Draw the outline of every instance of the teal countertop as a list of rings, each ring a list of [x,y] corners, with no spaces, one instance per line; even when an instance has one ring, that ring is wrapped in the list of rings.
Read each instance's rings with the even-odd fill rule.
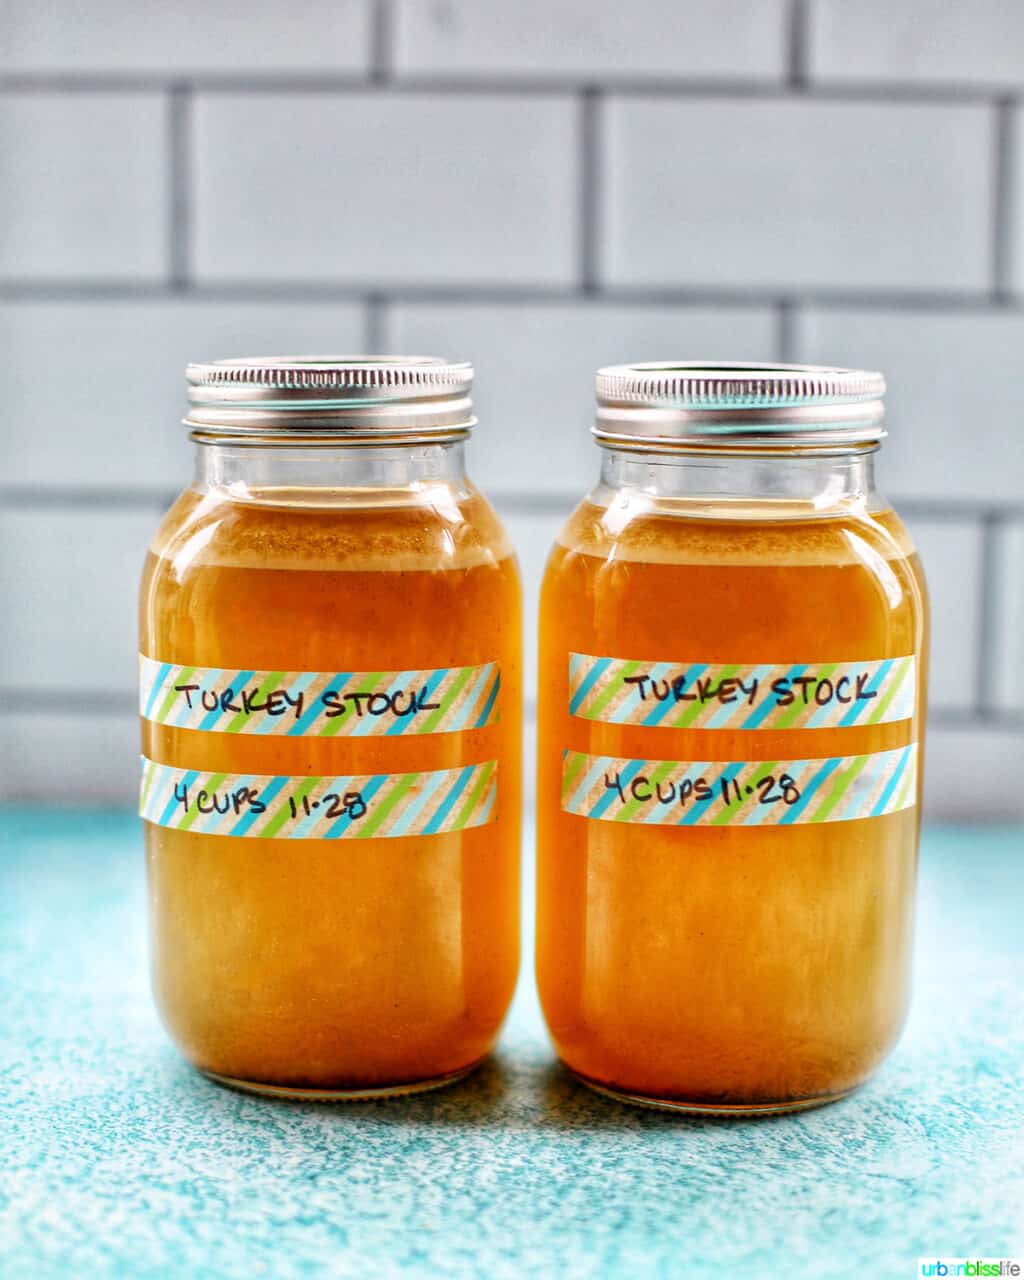
[[[917,1256],[1012,1256],[1024,1252],[1024,1103],[1021,1098],[1024,1057],[1024,832],[1001,829],[932,829],[923,850],[915,1005],[906,1036],[873,1083],[844,1103],[787,1118],[720,1121],[677,1117],[615,1105],[575,1085],[553,1062],[530,983],[524,980],[495,1058],[467,1082],[446,1091],[388,1102],[325,1106],[267,1101],[229,1092],[190,1072],[165,1039],[149,1001],[146,970],[143,868],[137,822],[123,813],[0,811],[0,1273],[4,1279],[62,1277],[388,1277],[688,1277],[913,1277]]]

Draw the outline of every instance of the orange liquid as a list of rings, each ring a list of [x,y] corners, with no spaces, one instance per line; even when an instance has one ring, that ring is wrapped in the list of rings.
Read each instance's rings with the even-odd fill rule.
[[[578,1074],[602,1086],[663,1101],[726,1108],[792,1105],[840,1094],[862,1082],[895,1042],[907,1011],[919,806],[873,819],[786,826],[670,827],[603,822],[565,813],[559,805],[563,749],[613,757],[702,761],[786,760],[877,752],[921,740],[921,721],[807,730],[681,729],[591,722],[568,714],[569,651],[628,659],[749,663],[851,661],[917,654],[925,671],[926,611],[923,580],[904,530],[892,513],[823,519],[707,519],[677,507],[627,514],[586,502],[571,519],[549,561],[542,594],[540,640],[537,973],[544,1011],[560,1056]]]
[[[354,1090],[416,1084],[465,1069],[488,1054],[511,998],[518,968],[521,627],[518,568],[495,514],[478,494],[465,499],[438,485],[427,493],[348,494],[311,506],[308,495],[266,494],[257,502],[187,492],[166,519],[148,557],[141,595],[141,651],[161,661],[217,668],[328,672],[426,669],[499,662],[502,681],[499,722],[471,731],[388,737],[241,735],[171,728],[142,721],[143,752],[158,763],[219,772],[333,776],[449,769],[498,760],[497,822],[460,832],[367,840],[256,839],[198,834],[145,824],[154,991],[163,1020],[185,1055],[202,1069],[245,1082],[299,1089]]]

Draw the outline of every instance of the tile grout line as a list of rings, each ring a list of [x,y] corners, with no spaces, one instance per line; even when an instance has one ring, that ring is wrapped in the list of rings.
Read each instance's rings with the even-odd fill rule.
[[[122,688],[113,688],[108,691],[87,691],[56,688],[21,688],[9,686],[0,688],[0,708],[4,712],[16,714],[41,715],[59,713],[74,715],[122,715],[139,713],[137,695]]]
[[[784,363],[794,363],[798,358],[797,347],[797,304],[788,298],[777,303],[777,333],[776,342],[779,360]]]
[[[179,84],[194,92],[249,94],[276,93],[365,93],[388,92],[396,94],[559,96],[577,94],[593,84],[592,78],[519,75],[406,75],[398,78],[389,64],[371,66],[368,73],[320,73],[200,72],[185,76],[138,72],[42,73],[0,73],[0,94],[165,92]],[[855,84],[815,81],[813,85],[787,79],[733,77],[677,79],[609,76],[602,81],[601,93],[624,96],[793,99],[889,105],[915,104],[936,105],[1019,103],[1024,97],[1003,87],[982,87],[939,81],[928,85],[867,80]],[[390,54],[390,17],[378,18],[371,35],[375,62],[382,47]],[[789,35],[791,62],[796,54],[793,35]],[[386,5],[379,12],[391,14]]]
[[[376,292],[366,295],[364,306],[364,353],[369,355],[386,353],[389,345],[387,336],[389,327],[388,323],[389,317],[387,313],[388,304],[386,298]]]
[[[998,302],[1005,303],[1011,299],[1013,287],[1012,276],[1013,270],[1012,237],[1015,210],[1014,205],[1016,117],[1012,100],[1004,97],[996,103],[994,133],[993,222],[992,258],[991,263],[993,296]]]
[[[169,288],[174,293],[187,292],[191,281],[192,177],[191,153],[192,91],[187,84],[176,84],[170,89],[168,97],[168,151],[167,176],[169,205],[168,222],[169,250]]]
[[[393,77],[394,47],[393,37],[394,27],[394,13],[391,0],[373,0],[370,31],[370,83],[376,86],[390,85]]]
[[[578,177],[578,232],[579,276],[581,292],[589,296],[595,295],[599,287],[600,271],[599,241],[601,228],[601,197],[602,177],[601,166],[602,116],[603,112],[601,91],[596,88],[587,88],[581,93],[579,101]]]
[[[810,32],[809,27],[809,14],[806,0],[790,0],[787,16],[786,38],[787,84],[793,90],[799,92],[808,90],[808,52]]]
[[[892,502],[899,514],[912,519],[939,521],[966,522],[985,519],[990,516],[1007,519],[1015,519],[1024,516],[1024,505],[1019,501],[987,501],[983,499],[900,497],[897,493]]]
[[[179,291],[166,284],[73,279],[62,281],[8,278],[0,281],[0,301],[31,302],[76,302],[158,300],[184,293],[197,302],[362,302],[370,293],[392,304],[413,303],[554,304],[577,302],[614,306],[741,307],[818,306],[836,310],[919,311],[944,311],[957,314],[1024,314],[1024,297],[1010,297],[1005,303],[994,300],[991,291],[963,293],[955,291],[911,290],[892,292],[874,289],[858,291],[821,287],[792,294],[781,286],[749,289],[681,285],[663,288],[597,285],[591,293],[576,287],[535,284],[512,285],[467,282],[456,287],[427,283],[384,284],[371,281],[323,283],[315,280],[260,281],[247,279],[209,284],[187,280]]]
[[[997,714],[999,639],[999,583],[1002,567],[1002,535],[1006,519],[1005,513],[994,511],[982,515],[981,570],[977,586],[979,626],[977,644],[975,678],[975,708],[979,715]]]
[[[0,510],[45,510],[59,508],[70,510],[91,509],[111,511],[120,510],[145,510],[163,514],[176,500],[179,494],[128,486],[121,488],[63,488],[56,486],[0,486]]]

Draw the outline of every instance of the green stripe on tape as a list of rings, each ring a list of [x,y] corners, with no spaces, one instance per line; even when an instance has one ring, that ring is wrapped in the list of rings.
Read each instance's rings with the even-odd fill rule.
[[[785,729],[803,712],[807,710],[807,705],[794,697],[793,705],[782,712],[769,726],[773,729]],[[840,664],[835,662],[821,667],[818,673],[815,688],[824,680],[832,676]]]
[[[349,701],[342,712],[326,724],[321,732],[321,736],[333,736],[339,733],[342,729],[355,714],[356,701]],[[379,672],[368,673],[364,680],[360,682],[357,688],[349,691],[358,694],[366,694],[372,691],[374,686],[380,679],[383,673]]]
[[[639,799],[634,796],[616,815],[616,821],[630,821],[633,815],[646,801]],[[652,790],[672,771],[674,762],[666,761],[653,771],[648,781]]]
[[[668,727],[677,728],[687,728],[705,709],[705,705],[698,700],[686,707],[681,715],[669,723]],[[717,677],[720,685],[722,680],[730,678],[741,668],[740,664],[731,664],[722,668]]]
[[[582,771],[586,758],[585,754],[569,752],[566,756],[564,766],[562,785],[562,792],[563,796],[569,791]]]
[[[139,810],[140,814],[144,812],[149,793],[156,773],[156,769],[149,760],[144,760],[143,767],[143,782],[142,791],[139,804]]]
[[[607,686],[601,695],[594,701],[586,712],[586,719],[600,719],[600,713],[616,693],[620,691],[627,677],[631,675],[643,664],[639,661],[633,661],[624,663],[618,673],[618,680],[609,681]]]
[[[431,715],[418,732],[423,733],[429,733],[453,704],[458,695],[474,673],[474,669],[469,667],[463,667],[448,692],[442,699],[440,706]]]
[[[835,808],[854,782],[864,770],[872,757],[867,755],[859,757],[853,757],[848,768],[840,774],[833,784],[830,792],[811,815],[810,821],[815,822],[824,821]]]
[[[884,697],[865,720],[865,724],[876,724],[880,722],[897,694],[901,690],[908,675],[911,659],[902,659],[902,665],[897,670],[896,675],[890,675],[890,682],[888,690]]]
[[[191,810],[178,825],[178,830],[188,830],[200,814],[198,806],[198,795],[200,791],[214,791],[228,776],[225,772],[211,776],[204,786],[198,788],[195,792]]]
[[[273,819],[258,833],[261,838],[272,838],[288,819],[290,815],[290,809],[283,804]],[[320,776],[307,777],[291,797],[297,808],[303,798],[307,796],[323,780]]]
[[[173,683],[171,683],[161,707],[153,718],[159,723],[163,723],[164,719],[170,711],[177,696]],[[179,683],[183,684],[195,673],[196,667],[189,667],[181,670],[178,679]]]
[[[915,750],[907,772],[892,811],[898,811],[906,808],[908,795],[911,789],[916,785],[917,765],[917,755]]]
[[[756,787],[777,768],[778,761],[760,763],[752,780],[741,785],[751,787],[751,795],[744,794],[738,799],[732,798],[722,812],[713,819],[711,825],[726,825],[732,823],[746,805],[756,803]]]
[[[493,762],[488,762],[485,768],[481,770],[481,774],[472,792],[464,804],[453,825],[453,829],[458,830],[463,829],[480,798],[493,773]]]
[[[391,792],[375,809],[368,822],[360,823],[355,835],[359,838],[369,838],[376,832],[395,806],[408,792],[422,775],[418,773],[412,773],[404,776]]]
[[[283,672],[271,672],[257,688],[253,697],[254,701],[263,697],[277,684],[281,682]],[[223,732],[236,733],[251,718],[242,710],[222,729]]]

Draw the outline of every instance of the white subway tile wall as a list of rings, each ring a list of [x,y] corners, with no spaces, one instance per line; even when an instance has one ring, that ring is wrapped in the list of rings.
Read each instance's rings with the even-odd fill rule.
[[[527,282],[565,287],[572,284],[576,265],[579,105],[568,95],[470,95],[279,92],[199,95],[194,106],[195,270],[198,281],[299,281],[310,284],[345,281],[350,284],[505,285]]]
[[[137,671],[137,588],[148,542],[161,515],[160,506],[154,503],[110,508],[42,506],[15,507],[0,512],[0,596],[6,604],[0,615],[0,686],[42,706],[54,698],[62,707],[73,706],[79,695],[89,702],[109,696],[115,705],[131,690]]]
[[[714,5],[670,0],[635,0],[628,5],[590,0],[524,0],[482,4],[479,0],[396,0],[394,70],[402,76],[482,79],[496,74],[559,81],[677,80],[693,77],[758,78],[777,83],[785,76],[787,36],[784,0],[717,0]]]
[[[367,74],[372,60],[371,7],[365,0],[249,0],[243,5],[196,0],[174,0],[174,4],[48,4],[33,0],[1,0],[0,11],[0,63],[5,69],[36,73],[104,74],[112,72],[186,75],[208,72],[313,72]]]
[[[9,451],[5,466],[5,484],[42,490],[125,489],[172,496],[191,475],[191,460],[181,419],[184,411],[183,368],[190,359],[228,357],[243,352],[268,354],[320,350],[363,350],[365,326],[364,310],[357,302],[316,299],[305,301],[200,300],[180,292],[167,298],[126,301],[111,298],[53,299],[42,297],[0,300],[0,403]]]
[[[983,591],[984,533],[978,522],[972,520],[911,518],[908,522],[928,577],[932,627],[936,642],[931,656],[929,693],[932,703],[943,710],[969,713],[982,697],[980,671],[982,612],[984,608]]]
[[[523,617],[524,661],[524,698],[528,715],[532,718],[535,711],[537,685],[539,586],[547,559],[559,530],[574,504],[573,499],[567,499],[562,510],[553,510],[540,513],[511,509],[499,498],[496,503],[517,553],[524,586]]]
[[[1005,211],[1009,226],[1006,245],[1003,250],[1005,256],[1003,264],[1007,290],[1018,296],[1024,293],[1024,108],[1003,105],[1002,109],[1003,139],[1001,154],[1003,161],[1003,179],[1007,186]]]
[[[1014,777],[1020,750],[1020,736],[1011,728],[999,724],[963,725],[952,726],[941,723],[930,727],[924,757],[925,815],[960,821],[1019,822],[1021,817],[1019,786]]]
[[[995,654],[986,656],[986,663],[990,664],[992,698],[995,704],[1009,713],[1024,714],[1024,520],[997,522],[991,529],[993,544],[992,582],[997,586],[992,601],[991,632],[995,636],[1004,638],[997,645]]]
[[[4,730],[0,740],[0,765],[6,778],[4,799],[32,800],[54,805],[87,804],[101,806],[130,804],[137,794],[140,768],[138,718],[127,710],[114,710],[93,706],[86,714],[79,710],[63,711],[55,704],[45,708],[34,708],[28,712],[13,711],[4,715]]]
[[[603,108],[601,279],[611,285],[659,289],[668,286],[796,291],[832,288],[861,293],[871,290],[983,290],[990,284],[992,207],[990,172],[994,125],[991,111],[983,105],[840,102],[750,97],[739,101],[611,96]]]
[[[154,282],[164,277],[168,234],[169,177],[166,164],[169,103],[160,93],[4,92],[0,94],[0,190],[3,194],[0,228],[0,280]]]
[[[710,355],[729,349],[742,349],[750,359],[772,359],[775,350],[778,322],[770,306],[738,307],[624,305],[588,299],[575,302],[435,303],[398,303],[383,312],[383,336],[388,349],[407,351],[440,350],[456,352],[473,361],[477,376],[476,403],[480,426],[470,455],[474,479],[491,494],[556,495],[567,493],[569,476],[580,494],[595,474],[599,459],[589,432],[593,419],[592,383],[596,367],[637,358],[636,352],[649,352],[652,359],[670,358],[681,349]]]
[[[593,367],[638,358],[795,359],[880,366],[890,378],[890,439],[879,461],[883,489],[907,515],[930,579],[935,623],[926,801],[931,816],[1024,818],[1016,761],[1024,745],[1024,202],[1024,129],[1016,99],[1024,84],[1024,11],[1017,0],[979,0],[959,12],[938,0],[720,0],[638,0],[630,7],[608,0],[256,0],[244,9],[195,2],[145,8],[114,0],[70,7],[0,0],[0,429],[5,447],[0,479],[0,756],[0,797],[129,802],[137,781],[133,701],[136,583],[148,537],[190,469],[181,376],[185,360],[234,354],[389,349],[446,353],[476,362],[481,425],[470,451],[471,472],[495,497],[519,550],[526,583],[527,695],[532,714],[538,583],[547,551],[565,515],[596,474],[598,455],[588,436]]]
[[[1024,83],[1024,7],[1016,0],[971,0],[970,4],[952,5],[943,0],[810,0],[810,35],[807,41],[810,74],[816,83],[860,83],[897,86],[924,85],[949,85],[1020,88]]]
[[[1024,448],[1020,447],[1024,410],[1024,313],[1007,308],[956,312],[929,307],[912,307],[896,311],[859,307],[807,308],[794,325],[794,357],[813,362],[855,363],[885,370],[888,378],[887,419],[890,435],[879,457],[877,470],[889,496],[928,501],[1018,502],[1024,494]]]

